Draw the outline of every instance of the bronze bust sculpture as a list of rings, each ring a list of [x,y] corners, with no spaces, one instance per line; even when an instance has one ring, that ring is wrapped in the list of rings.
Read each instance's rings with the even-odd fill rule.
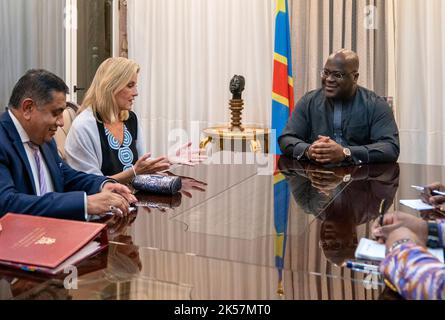
[[[230,91],[233,95],[232,100],[240,100],[243,92],[245,88],[245,79],[243,76],[239,75],[236,75],[231,79],[230,84]]]
[[[230,82],[229,89],[232,94],[232,98],[229,102],[229,109],[231,113],[231,121],[229,125],[222,125],[204,129],[206,138],[201,141],[200,148],[204,148],[211,142],[219,151],[228,150],[240,152],[248,152],[249,148],[252,153],[269,153],[269,137],[270,133],[268,128],[251,124],[246,126],[242,125],[242,112],[244,108],[244,102],[242,98],[242,93],[245,89],[245,78],[241,75],[234,75]]]

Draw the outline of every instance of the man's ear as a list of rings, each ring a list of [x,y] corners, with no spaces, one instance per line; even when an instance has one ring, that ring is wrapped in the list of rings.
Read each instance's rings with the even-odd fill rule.
[[[357,83],[359,78],[359,74],[360,75],[358,72],[354,74],[354,79],[355,83]]]
[[[20,106],[21,111],[22,109],[23,117],[27,120],[29,120],[34,109],[36,107],[34,101],[30,98],[28,98],[23,100]]]

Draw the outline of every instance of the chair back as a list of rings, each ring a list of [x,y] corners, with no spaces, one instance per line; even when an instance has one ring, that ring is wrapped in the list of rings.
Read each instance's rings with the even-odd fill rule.
[[[59,127],[56,133],[54,138],[56,142],[59,154],[62,159],[65,160],[65,148],[64,150],[65,143],[68,133],[80,107],[76,104],[71,102],[67,102],[67,106],[63,113],[64,127]]]

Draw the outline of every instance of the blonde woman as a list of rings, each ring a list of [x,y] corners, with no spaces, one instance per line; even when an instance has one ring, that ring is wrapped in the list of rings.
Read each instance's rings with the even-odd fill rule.
[[[138,94],[137,86],[139,67],[134,61],[122,57],[117,58],[110,58],[103,62],[98,69],[90,87],[85,97],[79,114],[74,121],[66,139],[65,150],[67,162],[75,169],[89,173],[108,176],[122,183],[129,183],[136,175],[159,172],[168,169],[172,161],[165,157],[161,157],[154,159],[150,159],[150,153],[145,153],[143,135],[136,115],[132,110],[133,103]],[[193,165],[195,158],[191,157],[185,161]]]

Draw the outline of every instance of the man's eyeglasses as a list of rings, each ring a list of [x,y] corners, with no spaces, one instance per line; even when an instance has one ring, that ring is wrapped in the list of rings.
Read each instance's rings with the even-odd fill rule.
[[[331,74],[337,80],[343,80],[345,76],[351,74],[355,74],[356,72],[357,71],[353,71],[348,73],[344,73],[336,71],[332,72],[326,69],[322,69],[324,70],[321,70],[320,75],[323,78],[328,78]]]

